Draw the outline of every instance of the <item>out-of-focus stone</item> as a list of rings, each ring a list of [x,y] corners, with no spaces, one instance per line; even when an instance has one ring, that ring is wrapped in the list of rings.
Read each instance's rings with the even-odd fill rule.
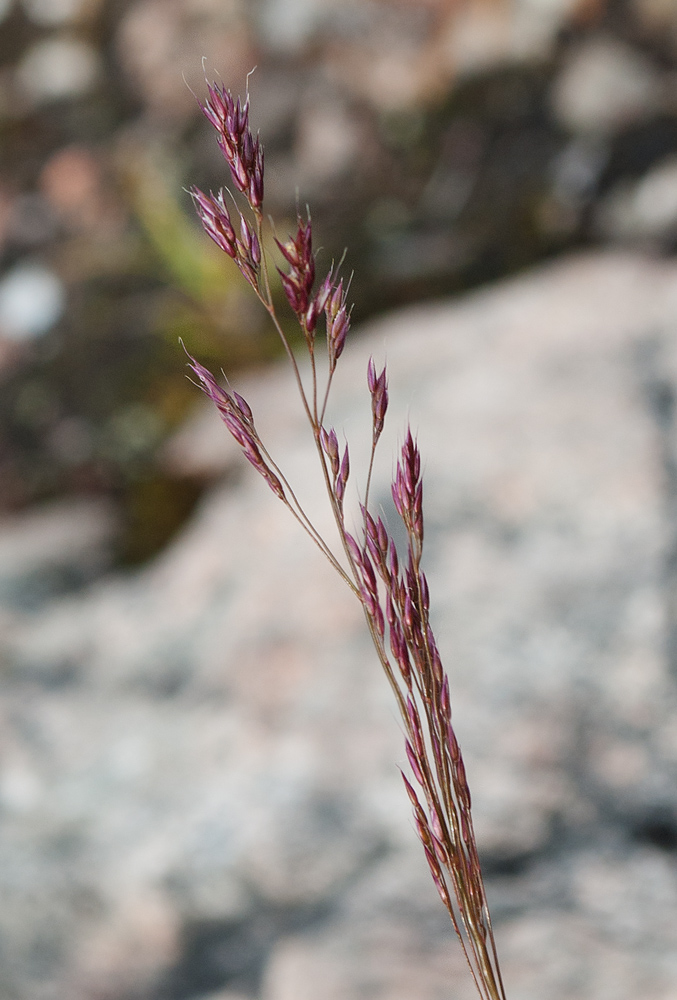
[[[311,191],[315,187],[337,178],[347,170],[354,161],[359,149],[360,133],[358,124],[338,95],[327,94],[323,96],[314,91],[312,101],[308,101],[299,118],[295,154],[298,175],[303,181],[303,189]]]
[[[94,16],[101,4],[101,0],[21,0],[22,5],[29,19],[41,27],[54,27],[72,23]]]
[[[0,338],[16,341],[30,340],[45,333],[61,318],[65,305],[65,290],[61,281],[52,271],[37,263],[25,262],[16,265],[0,279]]]
[[[672,0],[633,0],[631,5],[642,27],[663,42],[667,39],[671,41],[673,45],[677,50],[677,9]]]
[[[677,233],[677,156],[672,156],[661,162],[637,182],[618,185],[597,208],[596,221],[599,232],[604,236],[622,240],[661,240],[672,239]]]
[[[362,878],[345,892],[327,921],[306,933],[283,936],[272,952],[263,982],[261,1000],[314,1000],[320,983],[326,1000],[347,1000],[371,994],[394,1000],[415,996],[442,1000],[452,983],[454,996],[461,1000],[471,1000],[474,991],[461,950],[450,946],[451,925],[448,917],[439,905],[425,865],[413,840],[408,849],[393,857],[377,861]]]
[[[557,33],[577,6],[576,0],[519,0],[511,5],[488,3],[483,0],[471,0],[450,13],[444,43],[452,63],[460,74],[473,74],[502,63],[547,57]]]
[[[290,54],[302,49],[312,36],[328,6],[326,0],[264,0],[258,6],[256,14],[259,28],[263,40],[271,50]]]
[[[101,164],[95,155],[84,146],[72,145],[56,151],[45,163],[40,175],[40,188],[52,211],[69,229],[88,232],[94,238],[103,239],[110,236],[111,232],[120,221],[119,215],[104,189]]]
[[[659,106],[663,91],[663,84],[657,71],[648,59],[621,41],[610,38],[599,38],[586,40],[579,46],[572,49],[560,72],[553,91],[553,103],[555,111],[562,123],[573,132],[605,134],[631,123]]]
[[[155,986],[158,971],[178,958],[180,929],[173,901],[166,893],[152,892],[133,893],[123,886],[123,897],[118,906],[111,907],[112,917],[109,921],[96,921],[85,936],[81,953],[76,958],[70,986],[76,995],[101,994],[102,978],[105,982],[105,997],[130,995]]]
[[[56,220],[50,206],[40,194],[25,194],[17,197],[12,200],[7,222],[6,231],[7,238],[15,245],[24,249],[37,246],[53,238],[56,232]]]
[[[59,580],[68,590],[78,577],[81,585],[106,567],[109,561],[109,552],[117,527],[113,506],[105,500],[55,502],[21,515],[0,519],[0,604],[21,605],[26,599],[32,604],[54,598],[59,592]]]
[[[204,86],[202,70],[203,63],[208,76],[219,75],[227,85],[239,90],[246,75],[256,63],[242,3],[238,0],[141,0],[129,8],[118,29],[117,48],[124,67],[149,111],[163,120],[186,119],[195,112],[195,93],[200,93]]]
[[[251,998],[242,993],[227,989],[203,994],[202,994],[194,1000],[251,1000]]]
[[[17,69],[18,82],[28,98],[37,103],[80,97],[91,90],[99,78],[101,71],[100,59],[96,50],[84,41],[64,36],[44,39],[35,43],[24,55]]]
[[[391,110],[409,107],[444,96],[453,80],[507,64],[547,58],[559,30],[569,19],[577,5],[576,0],[518,0],[512,4],[473,0],[460,4],[406,2],[394,4],[385,1],[368,4],[327,4],[324,33],[331,42],[329,46],[332,70],[345,86],[380,109]]]
[[[4,608],[2,620],[0,894],[3,991],[22,1000],[129,996],[132,978],[151,996],[197,996],[222,989],[270,1000],[354,1000],[370,992],[394,1000],[473,994],[419,851],[396,765],[405,759],[388,685],[380,674],[357,606],[259,477],[239,458],[242,475],[213,489],[183,533],[157,561],[138,574],[112,577],[35,610]],[[509,996],[669,1000],[676,988],[672,836],[677,751],[673,728],[677,702],[665,638],[672,628],[669,549],[676,535],[669,456],[674,440],[669,399],[677,386],[677,266],[609,253],[576,257],[461,300],[409,309],[370,324],[341,358],[329,421],[350,438],[352,471],[358,482],[369,456],[369,404],[364,375],[368,356],[389,357],[391,409],[372,499],[397,531],[389,490],[393,452],[408,416],[418,431],[425,464],[428,555],[433,620],[451,680],[455,724],[465,757]],[[314,447],[286,369],[242,385],[261,434],[322,530],[332,537],[320,479],[310,473]]]

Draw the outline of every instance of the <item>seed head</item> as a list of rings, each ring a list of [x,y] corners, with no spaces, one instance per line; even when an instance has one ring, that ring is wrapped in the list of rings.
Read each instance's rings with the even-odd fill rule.
[[[346,294],[342,278],[326,295],[325,310],[327,337],[330,368],[333,371],[344,349],[346,338],[350,325],[350,311],[346,305]]]
[[[373,440],[375,446],[383,430],[385,416],[388,405],[388,393],[386,371],[385,365],[381,373],[377,377],[374,361],[371,357],[368,364],[367,380],[372,402]]]
[[[296,234],[277,244],[284,263],[279,271],[285,295],[300,324],[312,361],[313,392],[309,398],[281,326],[277,326],[294,366],[306,411],[319,447],[333,511],[349,566],[347,572],[314,526],[260,440],[249,404],[238,394],[221,387],[210,372],[190,357],[191,367],[245,456],[292,512],[349,585],[362,604],[378,654],[397,695],[406,737],[405,750],[417,789],[402,775],[414,812],[414,820],[435,885],[456,929],[482,1000],[505,1000],[493,939],[470,813],[470,798],[464,764],[453,727],[449,687],[429,621],[430,596],[427,579],[421,567],[423,535],[421,460],[417,444],[408,428],[392,484],[393,501],[406,529],[407,541],[401,562],[384,521],[367,510],[374,451],[383,430],[389,400],[386,367],[379,372],[371,358],[366,371],[372,410],[372,454],[361,512],[363,529],[359,542],[347,531],[343,505],[350,468],[348,445],[341,452],[335,430],[322,425],[333,374],[345,345],[351,317],[344,284],[332,266],[316,292],[311,220],[298,217]],[[240,223],[227,207],[224,192],[205,194],[195,187],[192,192],[197,212],[208,235],[235,263],[277,323],[276,311],[263,272],[261,244],[264,159],[261,143],[249,126],[249,98],[236,100],[223,85],[209,83],[207,100],[200,106],[215,131],[235,185],[247,201],[256,221],[254,226],[236,209]],[[314,341],[318,319],[324,311],[328,350],[328,376],[324,401],[320,411]]]
[[[308,309],[311,304],[311,293],[315,278],[315,262],[312,250],[312,234],[310,217],[305,222],[299,217],[296,237],[292,237],[284,244],[277,240],[275,241],[280,251],[290,267],[289,275],[278,268],[285,294],[292,309],[304,324],[311,334],[315,329],[317,314],[316,308]],[[306,323],[309,317],[310,324]]]
[[[229,90],[218,84],[208,84],[208,97],[204,104],[199,103],[203,112],[216,131],[218,144],[230,168],[234,184],[239,191],[244,194],[252,208],[259,210],[263,200],[263,150],[258,135],[254,138],[249,125],[249,97],[242,103],[240,99],[235,100]]]
[[[320,428],[320,439],[323,450],[329,459],[334,480],[339,473],[339,448],[336,434],[333,428],[326,432],[325,428]]]
[[[402,518],[408,531],[417,541],[420,547],[423,541],[422,484],[420,477],[420,453],[409,428],[397,467],[395,478],[391,489],[395,507]]]
[[[232,258],[237,259],[236,239],[229,212],[225,204],[223,189],[216,196],[212,193],[206,195],[198,187],[192,187],[191,193],[198,215],[206,232],[219,248]]]
[[[338,475],[336,479],[335,488],[336,496],[340,506],[342,505],[346,486],[350,471],[349,452],[348,445],[346,444]]]
[[[286,499],[284,489],[279,478],[261,455],[261,443],[255,428],[251,408],[241,395],[235,392],[231,393],[219,386],[211,372],[188,354],[190,367],[198,378],[203,391],[216,405],[224,423],[248,460],[264,478],[274,493],[282,500]]]

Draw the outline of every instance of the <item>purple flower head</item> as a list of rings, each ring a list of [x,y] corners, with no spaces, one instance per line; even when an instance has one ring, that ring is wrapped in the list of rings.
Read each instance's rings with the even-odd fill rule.
[[[373,395],[375,389],[377,376],[376,375],[375,363],[374,362],[373,357],[370,357],[368,364],[367,373],[367,378],[369,391]]]
[[[245,420],[250,423],[253,423],[253,415],[248,403],[240,394],[233,390],[232,394],[232,398],[240,413]]]
[[[346,304],[346,291],[341,278],[332,288],[331,282],[332,272],[330,272],[317,295],[323,299],[325,313],[328,350],[331,370],[333,370],[344,349],[346,338],[350,325],[350,311]]]
[[[333,267],[328,273],[319,288],[315,296],[314,303],[317,314],[321,313],[325,308],[333,288]]]
[[[421,786],[424,786],[425,780],[418,760],[415,752],[408,739],[405,743],[405,748],[408,760],[412,771],[416,779]]]
[[[350,533],[346,532],[345,537],[346,543],[353,559],[357,565],[361,565],[362,557],[362,552],[356,540]]]
[[[258,136],[255,142],[253,167],[250,172],[249,199],[250,203],[254,208],[258,208],[262,205],[264,194],[264,152]]]
[[[261,263],[261,253],[260,244],[257,236],[243,216],[241,216],[241,229],[242,245],[247,258],[251,260],[252,264],[256,267]]]
[[[334,479],[338,475],[339,469],[339,448],[336,434],[333,428],[326,432],[325,428],[320,428],[320,439],[323,450],[329,459]]]
[[[389,561],[389,566],[391,577],[394,581],[397,581],[399,576],[399,561],[396,549],[394,545],[390,546]]]
[[[219,386],[211,372],[202,365],[188,353],[189,362],[188,365],[192,370],[198,379],[202,390],[217,407],[222,416],[227,413],[230,413],[232,408],[232,401],[228,392],[220,386]]]
[[[208,96],[206,103],[198,102],[201,109],[214,128],[218,131],[225,130],[234,108],[232,96],[226,88],[216,83],[212,84],[207,83]]]
[[[406,791],[412,805],[416,811],[422,811],[415,791],[411,784],[403,772],[400,772],[405,786]]]
[[[226,426],[248,460],[265,479],[273,492],[282,500],[286,499],[283,487],[278,477],[270,468],[261,454],[259,438],[254,426],[252,411],[245,399],[237,392],[230,393],[225,389],[218,385],[212,373],[188,354],[189,365],[199,380],[200,386],[207,396],[215,403]]]
[[[327,297],[326,306],[327,318],[329,322],[335,319],[340,309],[345,303],[345,295],[343,283],[343,279],[340,279]]]
[[[443,843],[445,835],[437,808],[433,807],[430,812],[430,821],[431,829],[436,839],[440,844]]]
[[[335,319],[328,328],[328,336],[330,355],[332,366],[335,366],[343,351],[350,323],[348,313],[344,305],[339,311]]]
[[[417,446],[408,428],[392,488],[393,501],[409,532],[416,538],[419,545],[423,542],[422,484],[420,476],[420,455]]]
[[[234,183],[238,190],[244,194],[253,209],[259,210],[263,200],[263,152],[259,137],[254,138],[249,125],[249,100],[248,95],[243,104],[239,98],[235,101],[230,91],[222,85],[215,83],[207,85],[208,97],[204,104],[199,102],[203,112],[216,131],[218,144],[229,166]]]
[[[345,489],[349,475],[350,470],[349,453],[348,445],[346,444],[343,455],[338,476],[337,477],[335,487],[336,496],[340,504],[342,504],[345,492]]]
[[[379,516],[377,523],[377,536],[379,547],[384,556],[387,555],[390,542],[385,525]]]
[[[342,546],[342,555],[316,528],[259,437],[249,405],[241,395],[218,384],[212,373],[189,356],[191,367],[206,395],[215,403],[226,426],[248,460],[327,557],[362,605],[379,658],[395,691],[402,718],[411,781],[402,775],[431,874],[459,937],[482,1000],[505,1000],[491,929],[470,814],[470,795],[460,749],[453,729],[449,686],[430,625],[428,581],[422,569],[423,497],[420,453],[412,431],[407,428],[392,481],[392,498],[407,531],[401,562],[383,519],[368,510],[375,449],[382,434],[389,401],[386,368],[378,370],[372,357],[366,368],[372,415],[371,453],[361,511],[359,541],[349,533],[343,507],[350,470],[348,445],[341,449],[334,429],[323,426],[334,371],[345,346],[352,314],[347,299],[348,285],[332,266],[317,289],[311,218],[298,216],[295,230],[284,243],[277,240],[282,288],[305,337],[312,370],[312,387],[307,386],[277,313],[262,258],[264,157],[260,138],[250,129],[248,97],[236,100],[224,85],[208,83],[202,111],[216,132],[218,144],[228,164],[234,185],[249,205],[240,212],[238,195],[191,191],[197,213],[208,235],[236,264],[275,323],[296,374],[298,386],[320,455],[321,468]],[[316,328],[324,312],[329,364],[320,365],[315,352]]]
[[[236,262],[245,279],[256,289],[258,284],[261,260],[261,249],[259,240],[257,235],[243,215],[240,215],[240,238],[235,238]]]
[[[305,326],[309,333],[314,333],[317,323],[318,311],[316,301],[313,297],[309,303],[304,318]]]
[[[373,437],[374,445],[378,441],[383,429],[385,417],[388,405],[388,395],[386,371],[385,365],[381,373],[377,377],[374,361],[371,357],[368,364],[367,377],[368,385],[371,395],[372,403]]]
[[[206,195],[198,187],[192,187],[191,193],[198,215],[206,232],[219,248],[233,259],[237,258],[236,238],[228,210],[225,204],[224,195],[222,189],[216,197],[213,193]]]
[[[312,234],[310,217],[304,222],[299,216],[297,233],[295,237],[290,237],[286,243],[275,241],[280,251],[290,267],[289,275],[278,269],[286,296],[292,309],[304,323],[310,303],[310,298],[315,278],[315,262],[312,250]],[[316,310],[310,312],[311,323],[307,325],[308,331],[313,333],[316,322]]]

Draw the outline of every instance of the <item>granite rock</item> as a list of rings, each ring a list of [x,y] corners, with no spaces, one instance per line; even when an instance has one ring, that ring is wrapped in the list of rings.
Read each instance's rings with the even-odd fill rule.
[[[0,767],[0,941],[4,955],[0,995],[26,1000],[257,998],[272,1000],[471,997],[471,986],[418,850],[397,768],[404,756],[390,695],[369,644],[358,607],[255,473],[230,448],[220,427],[229,473],[208,495],[180,537],[142,572],[105,575],[72,593],[53,594],[30,608],[0,598],[2,751]],[[331,421],[350,438],[356,480],[361,485],[368,448],[365,370],[369,354],[389,360],[391,409],[373,496],[395,526],[388,488],[393,453],[408,418],[417,432],[425,463],[428,556],[434,620],[451,679],[457,730],[465,753],[508,993],[515,1000],[669,999],[676,989],[675,787],[677,466],[673,419],[677,372],[677,268],[674,263],[610,253],[574,257],[458,300],[405,309],[356,332],[339,370]],[[331,531],[291,376],[280,367],[244,387],[262,434],[323,530]],[[210,422],[185,433],[179,452],[189,455]]]

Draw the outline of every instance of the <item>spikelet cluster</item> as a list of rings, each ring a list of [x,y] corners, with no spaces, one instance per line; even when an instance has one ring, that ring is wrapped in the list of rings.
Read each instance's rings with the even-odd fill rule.
[[[420,454],[416,440],[407,428],[392,485],[393,502],[406,532],[406,551],[399,553],[385,520],[369,511],[369,488],[375,453],[384,425],[389,399],[386,367],[379,372],[372,358],[367,367],[367,386],[372,403],[371,455],[360,512],[361,530],[357,538],[347,530],[344,503],[350,472],[349,446],[340,447],[336,430],[326,424],[325,414],[333,377],[350,329],[350,311],[343,279],[331,268],[317,287],[311,219],[298,217],[296,233],[285,242],[275,240],[281,257],[280,278],[287,303],[298,321],[310,355],[312,384],[307,388],[278,317],[270,288],[263,239],[263,148],[249,127],[249,98],[236,100],[222,85],[210,84],[202,110],[214,129],[235,187],[244,201],[243,212],[231,194],[229,209],[224,191],[207,195],[195,187],[192,193],[199,218],[211,239],[233,259],[271,317],[287,351],[315,443],[342,549],[337,554],[313,525],[286,478],[267,451],[256,430],[251,409],[240,395],[222,388],[199,362],[190,357],[190,366],[245,455],[331,563],[360,602],[378,656],[395,695],[403,723],[410,776],[402,776],[431,875],[461,943],[481,1000],[505,1000],[471,816],[471,798],[462,756],[453,725],[449,684],[431,628],[429,586],[421,565],[424,538],[423,489]],[[321,377],[315,352],[317,328],[323,319],[327,348],[326,373]]]

